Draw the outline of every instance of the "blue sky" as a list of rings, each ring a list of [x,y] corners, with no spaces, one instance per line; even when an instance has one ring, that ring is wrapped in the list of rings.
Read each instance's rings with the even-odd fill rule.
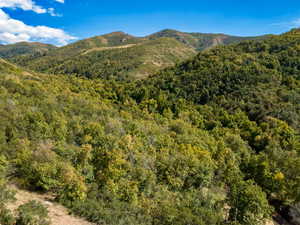
[[[284,32],[293,27],[300,26],[300,1],[292,0],[279,1],[261,0],[221,0],[210,1],[206,0],[159,0],[146,1],[126,0],[117,0],[111,1],[93,0],[0,0],[0,42],[5,43],[11,43],[19,41],[42,41],[62,45],[72,41],[88,37],[116,31],[123,31],[134,35],[141,36],[149,34],[165,28],[177,29],[182,31],[191,32],[202,32],[223,33],[235,35],[248,36],[258,35],[270,33],[276,34]],[[11,27],[17,27],[15,31]]]

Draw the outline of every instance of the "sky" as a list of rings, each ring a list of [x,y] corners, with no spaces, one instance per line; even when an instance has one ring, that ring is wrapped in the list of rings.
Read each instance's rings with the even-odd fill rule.
[[[213,0],[144,0],[39,0],[0,0],[0,43],[7,44],[23,41],[36,41],[54,44],[60,46],[85,38],[115,31],[122,31],[137,36],[144,36],[168,28],[187,32],[220,33],[243,36],[253,36],[265,34],[279,34],[287,31],[292,28],[300,27],[300,0]]]

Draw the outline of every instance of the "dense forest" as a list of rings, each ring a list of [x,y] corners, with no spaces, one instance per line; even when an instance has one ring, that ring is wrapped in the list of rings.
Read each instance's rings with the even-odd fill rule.
[[[19,67],[4,60],[0,60],[0,201],[0,224],[48,224],[47,213],[43,207],[34,202],[21,207],[17,215],[12,214],[5,203],[14,199],[8,184],[13,183],[30,190],[54,194],[57,201],[68,207],[71,212],[97,224],[170,225],[263,225],[274,216],[280,215],[290,222],[297,224],[291,212],[300,210],[300,51],[300,30],[296,29],[281,35],[271,36],[262,40],[251,40],[225,46],[219,46],[199,53],[183,62],[155,73],[148,78],[129,82],[109,76],[120,69],[119,64],[113,64],[106,71],[107,77],[97,76],[97,68],[88,76],[44,74]],[[89,52],[92,58],[97,57],[102,60],[103,54],[114,59],[125,50],[121,48],[110,51]],[[135,38],[128,38],[129,44],[138,45],[141,53],[148,52],[142,47],[155,41],[161,46],[161,39],[170,41],[168,37],[139,43]],[[70,64],[66,63],[61,69],[67,69]],[[33,218],[37,223],[25,222]],[[82,61],[78,60],[76,66],[80,67]],[[83,63],[82,68],[92,66]],[[171,40],[175,43],[183,44],[177,40]],[[121,41],[114,39],[114,43]]]

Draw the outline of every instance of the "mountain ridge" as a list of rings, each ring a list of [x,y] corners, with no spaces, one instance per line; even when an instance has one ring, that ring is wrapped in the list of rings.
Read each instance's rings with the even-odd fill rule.
[[[176,30],[170,29],[165,29],[148,36],[147,37],[151,39],[163,36],[172,37],[200,51],[208,49],[216,46],[222,44],[226,45],[235,43],[247,40],[261,40],[269,37],[271,35],[253,36],[239,36],[229,35],[221,33],[210,33],[188,32],[184,32]]]
[[[136,37],[121,31],[117,31],[106,34],[85,39],[45,52],[17,56],[9,59],[13,62],[22,66],[39,72],[69,74],[80,76],[104,78],[124,80],[142,79],[166,67],[175,65],[177,63],[196,55],[198,51],[209,49],[219,45],[225,45],[235,43],[246,39],[222,34],[187,33],[169,29],[166,29],[144,37]],[[106,66],[111,64],[117,67],[116,71],[111,70],[107,71]],[[258,38],[246,38],[247,40],[252,39],[260,39]],[[162,62],[157,62],[159,57]]]

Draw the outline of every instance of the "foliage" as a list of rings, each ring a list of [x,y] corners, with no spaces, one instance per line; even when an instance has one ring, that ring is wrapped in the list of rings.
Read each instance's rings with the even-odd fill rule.
[[[13,62],[37,71],[58,74],[74,75],[83,77],[94,78],[125,80],[133,80],[142,79],[157,72],[161,69],[174,65],[196,55],[196,51],[204,50],[219,45],[226,45],[240,42],[244,40],[263,39],[268,37],[239,37],[220,34],[187,33],[171,30],[164,30],[145,37],[136,37],[120,32],[115,32],[78,41],[69,45],[47,51],[42,51],[25,54],[15,54],[15,57],[8,57]],[[24,45],[18,44],[19,48],[15,47],[15,51],[23,52]],[[3,48],[12,48],[12,46],[3,46]],[[0,49],[0,57],[1,55],[1,47]],[[4,51],[4,57],[6,56]]]
[[[247,40],[261,40],[265,39],[269,37],[268,35],[255,37],[242,37],[234,36],[223,34],[199,33],[187,33],[169,29],[165,29],[165,30],[160,31],[149,36],[149,39],[156,39],[162,37],[168,37],[173,38],[179,41],[200,51],[209,49],[218,45],[226,45],[236,43]]]
[[[55,49],[56,47],[52,45],[40,43],[18,42],[20,43],[4,45],[0,45],[0,57],[3,58],[8,59],[24,55],[29,55],[44,54],[51,50]]]
[[[20,206],[17,210],[17,215],[10,210],[6,207],[8,203],[15,201],[14,195],[15,195],[14,191],[10,190],[6,183],[6,177],[8,162],[3,155],[0,155],[0,224],[11,225],[48,225],[50,224],[48,216],[48,212],[46,208],[41,204],[35,201],[28,202]]]
[[[47,55],[44,57],[39,57],[31,61],[23,57],[19,57],[14,60],[16,62],[28,66],[32,69],[45,72],[57,74],[64,74],[80,76],[90,78],[116,79],[118,80],[139,79],[144,78],[157,71],[160,69],[175,65],[178,62],[193,56],[197,53],[194,50],[177,41],[170,38],[162,38],[157,40],[144,41],[140,43],[126,44],[131,42],[119,43],[123,45],[106,47],[98,46],[89,46],[86,48],[83,47],[78,50],[71,49],[67,46],[56,50],[57,54]],[[63,51],[73,51],[69,54],[67,54]]]
[[[264,224],[264,218],[272,212],[272,210],[267,201],[266,195],[259,186],[257,186],[250,181],[244,182],[230,185],[232,189],[230,198],[232,203],[231,202],[232,207],[230,210],[230,216],[233,221],[239,221],[240,224],[250,225],[253,224]]]
[[[20,206],[17,211],[18,211],[18,217],[16,221],[17,224],[20,225],[50,225],[49,217],[48,216],[48,212],[46,208],[40,203],[35,201],[31,201],[21,206]]]
[[[120,81],[100,79],[89,80],[73,76],[62,76],[30,73],[5,62],[1,62],[0,92],[0,171],[8,171],[12,179],[28,188],[56,194],[58,200],[70,208],[73,212],[99,224],[228,224],[261,225],[277,207],[272,207],[273,202],[279,202],[279,207],[298,205],[300,193],[300,173],[299,106],[300,86],[297,62],[300,38],[299,31],[295,31],[258,42],[251,41],[205,51],[194,58],[142,81],[126,83]],[[11,65],[20,72],[8,69]],[[90,44],[103,40],[93,39]]]

